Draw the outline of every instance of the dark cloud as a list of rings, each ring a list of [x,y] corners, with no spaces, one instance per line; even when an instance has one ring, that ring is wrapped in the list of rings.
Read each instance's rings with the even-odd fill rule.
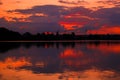
[[[16,24],[15,22],[14,26],[20,26],[18,27],[22,26],[27,28],[24,28],[22,31],[26,32],[24,31],[37,32],[50,31],[54,32],[60,30],[58,31],[63,31],[64,29],[64,27],[60,26],[59,23],[62,19],[62,21],[73,22],[77,21],[79,23],[80,21],[84,22],[88,20],[87,19],[81,18],[76,18],[66,19],[65,21],[64,17],[68,15],[69,16],[71,14],[80,14],[80,16],[84,16],[89,15],[89,12],[90,14],[92,10],[86,9],[88,8],[80,7],[76,7],[72,8],[60,6],[51,5],[47,5],[43,6],[36,6],[30,9],[21,9],[17,10],[19,9],[12,11],[8,11],[11,12],[17,12],[23,14],[32,14],[31,16],[26,19],[32,21],[28,23],[21,23],[19,22],[21,18],[19,19],[15,18],[13,19],[19,23]],[[43,14],[41,15],[35,15],[37,14]],[[14,30],[19,30],[19,28],[18,28]],[[25,27],[28,26],[29,28]]]
[[[26,14],[30,14],[32,15],[25,19],[25,21],[32,21],[30,22],[19,22],[24,18],[18,18],[20,19],[14,18],[13,19],[17,22],[8,23],[10,24],[6,23],[10,26],[11,29],[16,30],[21,32],[25,32],[28,31],[34,33],[40,32],[49,31],[55,32],[59,30],[62,31],[64,31],[64,27],[60,26],[59,23],[60,22],[66,22],[68,24],[75,23],[73,24],[78,24],[78,25],[74,27],[76,28],[74,29],[79,30],[84,33],[88,30],[96,30],[101,28],[102,26],[107,25],[108,27],[119,26],[120,26],[120,7],[105,8],[101,8],[95,11],[89,9],[84,7],[71,7],[73,8],[61,6],[49,5],[46,5],[42,6],[34,6],[33,8],[29,9],[20,9],[9,11],[7,11],[11,13],[14,12],[20,13],[26,15]],[[6,22],[2,19],[0,26],[4,23],[6,25],[4,22]],[[83,27],[76,27],[80,25]]]
[[[8,11],[9,12],[18,12],[24,14],[32,14],[41,13],[52,16],[56,16],[57,14],[57,16],[65,13],[65,7],[61,6],[49,5],[46,5],[42,6],[35,6],[30,9],[19,9]]]
[[[58,16],[65,15],[76,12],[80,11],[78,12],[83,12],[84,14],[90,12],[88,11],[92,11],[88,9],[83,7],[73,7],[73,8],[61,6],[51,5],[45,5],[43,6],[35,6],[30,9],[21,9],[11,10],[7,11],[11,13],[14,12],[18,12],[24,14],[31,14],[35,15],[36,13],[40,13],[44,14],[48,16]],[[85,12],[86,11],[88,12]]]
[[[16,20],[16,22],[9,22],[4,19],[5,18],[0,18],[0,27],[4,27],[8,29],[22,33],[26,32],[30,32],[34,34],[38,33],[39,32],[44,32],[48,31],[53,32],[60,31],[64,31],[64,28],[57,23],[53,23],[49,22],[51,23],[45,22],[40,22],[42,23],[38,22],[19,22],[19,20]],[[16,19],[15,17],[14,19]]]
[[[81,33],[85,33],[89,30],[97,30],[103,27],[104,26],[109,28],[116,27],[120,27],[120,7],[114,7],[110,8],[102,8],[95,11],[94,11],[84,8],[79,9],[81,8],[74,8],[70,11],[73,11],[72,14],[68,15],[73,17],[65,18],[63,20],[64,22],[69,23],[76,23],[74,22],[80,23],[80,25],[83,23],[84,23],[86,24],[82,25],[82,27],[78,27],[77,26],[79,26],[77,23],[76,29],[75,27],[75,31],[80,31]],[[77,18],[76,16],[77,14]]]
[[[45,5],[43,6],[34,6],[33,8],[29,9],[22,9],[12,10],[8,11],[8,13],[17,12],[23,14],[31,14],[33,15],[29,17],[30,21],[32,18],[32,21],[41,21],[39,22],[43,21],[41,22],[45,21],[48,22],[49,21],[53,22],[54,20],[54,22],[58,21],[61,17],[62,16],[68,14],[69,12],[67,9],[67,7],[60,6],[50,5]],[[43,16],[39,16],[35,14],[43,14]]]
[[[64,31],[64,28],[59,25],[60,24],[54,23],[44,23],[46,22],[42,23],[38,23],[24,22],[18,22],[16,23],[16,22],[8,25],[11,26],[11,29],[22,33],[26,32],[30,32],[34,34],[38,33],[39,32],[47,32],[45,31],[53,32],[60,31]]]
[[[70,9],[70,15],[72,13],[76,13],[82,15],[88,15],[93,11],[89,9],[84,7],[74,7]]]
[[[29,17],[28,20],[31,20],[33,22],[58,22],[65,16],[70,14],[77,13],[83,15],[87,15],[92,11],[88,9],[83,7],[76,7],[72,8],[60,6],[50,5],[46,5],[44,6],[34,6],[33,8],[29,9],[20,9],[9,11],[7,12],[17,12],[23,14],[31,14],[33,15]],[[41,16],[39,15],[35,15],[38,14],[43,14]]]
[[[89,4],[85,1],[83,0],[72,1],[64,0],[59,0],[60,3],[69,4],[78,5],[82,4],[81,5],[85,4]]]
[[[89,22],[83,26],[84,27],[77,29],[83,32],[86,32],[88,30],[97,30],[103,27],[104,26],[109,27],[107,28],[114,27],[119,27],[120,25],[120,8],[118,7],[115,7],[111,8],[103,8],[98,10],[91,13],[90,13],[89,17],[91,17],[95,19],[96,20],[89,20]]]
[[[39,16],[33,15],[31,16],[27,19],[33,22],[36,22],[45,23],[43,22],[50,23],[50,22],[55,23],[55,22],[58,23],[60,19],[60,17],[58,16],[45,16],[47,17],[43,16]]]
[[[47,5],[43,6],[36,6],[30,9],[19,9],[11,11],[8,11],[8,13],[17,12],[25,15],[27,14],[31,14],[31,16],[23,20],[27,21],[28,20],[32,22],[21,22],[19,21],[23,19],[22,18],[16,19],[18,18],[13,18],[13,20],[17,21],[13,23],[12,22],[11,26],[15,26],[16,27],[12,27],[14,31],[15,30],[22,32],[27,32],[25,31],[29,32],[27,31],[34,33],[48,31],[56,32],[57,31],[63,31],[64,29],[63,27],[59,25],[59,20],[60,20],[62,15],[66,15],[69,11],[67,13],[66,7],[51,5]],[[19,30],[22,29],[21,31]]]
[[[100,9],[94,12],[92,17],[99,18],[99,20],[103,20],[103,22],[105,22],[109,24],[110,25],[120,25],[120,8],[118,7],[114,7],[112,8],[106,8]]]

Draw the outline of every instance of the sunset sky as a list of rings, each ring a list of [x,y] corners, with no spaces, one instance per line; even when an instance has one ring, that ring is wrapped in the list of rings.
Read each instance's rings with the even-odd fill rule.
[[[67,31],[68,32],[73,32],[80,34],[120,34],[120,0],[50,0],[52,1],[48,0],[0,0],[0,27],[4,27],[11,30],[17,31],[21,33],[28,32],[30,32],[34,34],[44,32],[57,32],[55,31],[63,32]]]

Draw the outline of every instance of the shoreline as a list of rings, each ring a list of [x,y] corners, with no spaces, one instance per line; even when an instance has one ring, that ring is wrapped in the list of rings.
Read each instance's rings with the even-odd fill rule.
[[[17,41],[19,40],[15,41],[14,40],[12,41],[8,41],[10,40],[6,41],[0,41],[0,43],[5,42],[3,43],[8,42],[24,42],[22,43],[26,42],[25,43],[29,42],[27,43],[32,42],[49,42],[47,43],[52,42],[79,42],[84,43],[84,42],[86,43],[89,42],[87,43],[92,42],[104,42],[102,43],[107,42],[111,42],[115,43],[113,42],[117,43],[115,42],[120,43],[120,40],[49,40],[51,41],[45,40],[21,40]]]

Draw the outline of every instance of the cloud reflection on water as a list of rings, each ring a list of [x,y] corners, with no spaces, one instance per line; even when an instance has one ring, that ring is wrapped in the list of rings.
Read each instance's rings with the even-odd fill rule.
[[[119,49],[118,49],[120,46],[119,44],[112,44],[102,43],[98,44],[80,43],[36,43],[29,44],[31,43],[22,44],[24,43],[16,43],[20,45],[16,48],[16,46],[12,45],[13,49],[9,48],[11,46],[4,45],[7,46],[7,49],[3,49],[8,51],[0,52],[0,59],[0,80],[5,80],[3,79],[10,80],[34,80],[32,79],[39,80],[48,80],[52,79],[57,80],[79,80],[77,79],[86,80],[120,80],[120,67],[119,69],[120,65],[119,63],[120,59]],[[1,48],[0,51],[2,51]]]

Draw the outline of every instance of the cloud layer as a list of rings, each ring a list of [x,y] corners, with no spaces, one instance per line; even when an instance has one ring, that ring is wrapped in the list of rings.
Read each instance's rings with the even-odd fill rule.
[[[93,33],[93,31],[96,32],[102,32],[98,30],[108,29],[104,31],[107,33],[108,32],[109,33],[111,29],[120,29],[120,7],[116,6],[117,7],[107,8],[101,8],[95,11],[92,10],[88,8],[82,7],[68,7],[52,5],[45,5],[43,6],[35,6],[30,9],[21,9],[11,10],[7,12],[10,13],[17,13],[25,15],[30,15],[29,17],[25,18],[26,19],[22,22],[18,19],[22,19],[20,18],[12,18],[16,21],[14,22],[9,22],[7,21],[3,18],[0,19],[1,20],[0,22],[1,22],[0,26],[6,26],[11,29],[16,30],[20,32],[23,32],[28,31],[34,33],[48,31],[56,32],[57,31],[65,31],[65,30],[78,32],[81,33]],[[117,28],[112,28],[115,27]],[[11,27],[8,27],[9,26]]]

